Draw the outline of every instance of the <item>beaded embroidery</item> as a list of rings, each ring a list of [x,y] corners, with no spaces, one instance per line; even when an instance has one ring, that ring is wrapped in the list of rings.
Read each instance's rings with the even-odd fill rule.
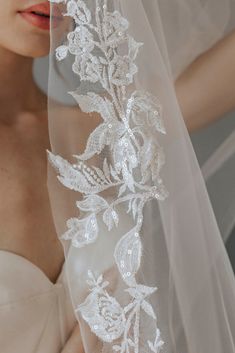
[[[114,257],[117,268],[124,282],[128,287],[124,290],[130,295],[130,301],[124,308],[108,292],[109,282],[103,280],[102,274],[98,278],[89,270],[87,282],[90,287],[90,293],[84,302],[76,308],[88,325],[93,333],[104,342],[113,344],[113,350],[122,353],[139,353],[140,316],[142,310],[156,323],[156,315],[147,298],[158,289],[145,286],[136,282],[136,275],[140,267],[142,251],[141,236],[141,229],[143,221],[143,210],[146,203],[153,198],[162,201],[169,195],[159,174],[165,161],[163,151],[158,142],[158,134],[166,134],[162,118],[162,108],[157,98],[149,93],[137,90],[127,94],[127,87],[133,83],[134,76],[138,71],[135,60],[142,43],[138,43],[128,34],[129,22],[117,11],[109,12],[107,0],[96,0],[94,18],[84,0],[50,0],[55,3],[65,3],[67,7],[66,15],[74,19],[76,27],[67,37],[67,43],[56,48],[56,57],[59,61],[65,59],[69,54],[76,56],[71,70],[82,80],[100,84],[106,94],[101,96],[93,92],[82,95],[75,92],[70,92],[83,111],[87,113],[98,112],[104,121],[89,135],[84,153],[74,156],[78,162],[74,164],[48,151],[49,162],[59,171],[58,179],[65,187],[83,194],[83,200],[76,203],[79,210],[87,215],[83,218],[72,218],[67,221],[67,231],[60,238],[71,241],[73,246],[79,248],[95,242],[99,234],[97,215],[101,215],[109,232],[119,224],[118,205],[127,204],[127,212],[133,216],[134,227],[121,237],[115,247]],[[160,331],[156,326],[156,335],[153,342],[146,339],[146,347],[154,353],[158,353],[163,346]],[[107,158],[103,159],[102,167],[89,166],[86,161],[101,153],[105,148],[109,150],[111,161]],[[118,191],[118,196],[108,200],[101,193],[112,188]],[[126,48],[125,54],[120,55],[119,47]]]

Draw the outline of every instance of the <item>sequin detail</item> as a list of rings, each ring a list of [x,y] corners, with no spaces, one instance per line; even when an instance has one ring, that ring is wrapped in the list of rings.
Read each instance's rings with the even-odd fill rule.
[[[68,229],[60,238],[72,241],[72,245],[78,248],[94,243],[99,235],[98,215],[100,215],[109,232],[121,222],[118,210],[119,205],[126,205],[126,211],[133,218],[134,226],[125,234],[121,236],[115,247],[114,258],[118,271],[126,287],[125,292],[129,294],[130,302],[124,306],[108,293],[109,282],[104,280],[102,274],[98,278],[89,270],[87,281],[90,287],[90,292],[85,300],[76,310],[90,327],[91,331],[105,343],[113,343],[112,350],[122,353],[140,353],[140,322],[141,312],[145,312],[155,323],[156,335],[152,342],[146,338],[146,346],[150,352],[158,353],[162,348],[164,343],[161,339],[161,334],[156,322],[156,315],[151,305],[146,299],[158,289],[154,287],[150,287],[137,283],[136,276],[140,267],[142,254],[141,231],[143,220],[143,210],[146,203],[154,198],[162,202],[169,195],[159,174],[165,162],[164,153],[158,141],[158,136],[166,133],[162,116],[162,107],[157,98],[148,92],[139,90],[130,91],[138,70],[135,60],[143,43],[138,42],[128,34],[129,22],[117,11],[109,11],[107,0],[94,0],[95,10],[91,11],[83,0],[51,0],[51,2],[60,3],[64,2],[67,6],[66,16],[72,17],[76,25],[74,30],[67,35],[67,42],[56,49],[56,57],[58,61],[64,60],[68,55],[74,56],[72,70],[82,80],[102,86],[102,95],[91,91],[84,95],[74,92],[70,92],[79,105],[82,111],[88,113],[98,112],[104,121],[90,134],[83,154],[75,155],[76,163],[72,163],[48,151],[49,160],[59,173],[58,179],[65,187],[83,194],[83,199],[75,204],[85,217],[68,219],[67,224]],[[88,161],[94,156],[101,155],[104,149],[108,149],[110,158],[103,158],[102,166],[89,165]],[[112,189],[118,190],[114,197],[105,198],[104,193]]]

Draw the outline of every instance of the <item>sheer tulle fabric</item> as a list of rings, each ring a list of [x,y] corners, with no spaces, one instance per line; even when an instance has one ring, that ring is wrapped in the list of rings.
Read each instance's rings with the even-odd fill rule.
[[[207,183],[207,187],[213,207],[220,230],[223,238],[226,243],[235,226],[235,150],[235,131],[232,131],[230,134],[212,154],[208,160],[203,164],[202,169],[203,176]]]
[[[53,0],[68,13],[60,27],[52,30],[52,43],[49,86],[49,127],[51,150],[48,154],[48,186],[54,219],[58,234],[64,246],[66,258],[66,271],[72,302],[81,330],[85,351],[91,353],[95,351],[131,353],[145,352],[210,353],[235,353],[235,314],[234,310],[235,292],[234,278],[209,199],[204,182],[174,91],[174,79],[187,64],[226,33],[229,27],[231,1],[160,1],[122,0],[72,1],[64,2]]]

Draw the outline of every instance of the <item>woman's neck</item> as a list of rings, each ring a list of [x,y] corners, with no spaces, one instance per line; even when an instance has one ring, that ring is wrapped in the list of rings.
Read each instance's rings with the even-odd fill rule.
[[[0,96],[1,116],[5,115],[14,117],[18,113],[25,111],[36,112],[45,109],[46,101],[46,97],[40,90],[35,83],[33,76],[33,59],[31,58],[21,56],[0,47]]]

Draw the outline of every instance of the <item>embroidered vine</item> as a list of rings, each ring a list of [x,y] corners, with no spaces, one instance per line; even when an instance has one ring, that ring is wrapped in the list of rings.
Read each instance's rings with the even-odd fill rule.
[[[143,219],[143,211],[145,203],[155,198],[161,202],[169,195],[159,174],[165,161],[164,153],[158,141],[158,135],[166,133],[162,117],[162,107],[157,98],[148,92],[136,90],[130,93],[130,88],[138,69],[135,62],[139,50],[143,44],[137,42],[128,34],[129,22],[117,11],[109,11],[107,0],[95,0],[94,17],[84,0],[49,0],[54,3],[66,3],[67,11],[64,15],[72,18],[76,25],[75,29],[67,35],[67,42],[56,49],[56,60],[63,60],[69,55],[74,55],[73,71],[81,80],[100,84],[103,90],[102,96],[92,92],[82,95],[77,92],[69,92],[78,103],[82,111],[89,113],[98,112],[104,121],[89,135],[84,153],[74,156],[77,163],[72,163],[48,151],[48,159],[59,172],[58,179],[66,187],[82,194],[84,198],[75,204],[86,216],[82,218],[72,218],[67,221],[67,230],[60,238],[71,241],[73,246],[79,248],[95,242],[99,234],[97,215],[101,216],[109,232],[119,225],[118,205],[126,205],[128,213],[133,217],[134,227],[121,237],[115,247],[114,258],[119,272],[127,287],[126,291],[130,297],[130,302],[123,308],[116,299],[108,294],[107,288],[109,284],[101,275],[97,280],[90,270],[87,281],[92,290],[85,300],[77,309],[95,334],[104,342],[113,343],[113,350],[122,353],[139,353],[140,315],[142,310],[156,322],[156,316],[152,307],[145,299],[158,289],[136,283],[136,275],[140,267],[142,251],[141,234]],[[101,167],[87,165],[87,161],[96,155],[100,155],[105,148],[109,151],[110,158],[104,158]],[[149,349],[155,353],[159,352],[163,345],[160,335],[160,331],[157,327],[155,342],[146,341]],[[102,192],[111,189],[118,190],[116,198],[108,199],[102,196]]]

